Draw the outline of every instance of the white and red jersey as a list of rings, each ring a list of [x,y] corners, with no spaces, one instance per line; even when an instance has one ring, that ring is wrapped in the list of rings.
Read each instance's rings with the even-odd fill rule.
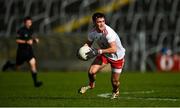
[[[114,42],[116,43],[117,51],[118,52],[113,53],[111,53],[103,54],[110,59],[114,60],[118,60],[122,59],[125,55],[125,48],[122,46],[121,41],[119,37],[115,31],[107,25],[105,25],[105,29],[106,28],[103,32],[104,33],[100,33],[96,31],[98,30],[94,29],[90,32],[89,32],[88,36],[88,40],[92,42],[96,42],[101,49],[104,49],[109,48],[109,43]]]

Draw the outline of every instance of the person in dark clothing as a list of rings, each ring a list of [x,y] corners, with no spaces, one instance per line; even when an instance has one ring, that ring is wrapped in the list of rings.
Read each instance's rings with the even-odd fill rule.
[[[31,17],[25,17],[24,20],[24,26],[20,28],[17,32],[16,42],[18,45],[16,57],[16,63],[14,63],[14,64],[9,61],[6,62],[2,69],[2,71],[6,71],[9,68],[19,69],[20,66],[25,62],[27,62],[29,64],[32,75],[32,77],[34,84],[35,87],[40,87],[42,84],[42,82],[37,80],[37,74],[36,59],[34,55],[32,45],[38,43],[39,41],[39,39],[38,38],[33,36],[33,31],[31,27],[32,27],[32,21]]]

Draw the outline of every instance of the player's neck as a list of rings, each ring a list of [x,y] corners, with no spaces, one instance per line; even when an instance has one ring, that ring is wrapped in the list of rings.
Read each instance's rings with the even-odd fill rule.
[[[30,26],[23,26],[27,29],[30,29],[32,27]]]
[[[105,27],[101,30],[98,28],[96,28],[96,31],[99,33],[103,33],[105,31]]]
[[[104,33],[106,31],[106,27],[104,25],[103,29],[100,29],[96,27],[97,28],[95,28],[98,33]]]

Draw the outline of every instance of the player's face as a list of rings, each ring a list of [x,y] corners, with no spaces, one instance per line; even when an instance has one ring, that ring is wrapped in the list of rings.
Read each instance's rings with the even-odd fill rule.
[[[95,24],[97,29],[101,31],[103,31],[105,28],[105,19],[103,18],[97,18]]]
[[[28,29],[29,28],[32,26],[32,20],[27,20],[25,21],[25,25]]]

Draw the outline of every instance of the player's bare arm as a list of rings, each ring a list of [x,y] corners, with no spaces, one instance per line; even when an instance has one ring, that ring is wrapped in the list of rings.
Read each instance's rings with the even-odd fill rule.
[[[99,49],[103,52],[100,53],[115,53],[117,51],[117,47],[115,42],[111,42],[110,44],[109,42],[110,47],[106,49]]]
[[[16,38],[16,43],[19,44],[25,44],[27,42],[25,40],[17,39]]]
[[[26,40],[17,39],[16,42],[16,43],[21,44],[27,44],[32,45],[33,44],[33,40],[31,39],[26,41]]]

